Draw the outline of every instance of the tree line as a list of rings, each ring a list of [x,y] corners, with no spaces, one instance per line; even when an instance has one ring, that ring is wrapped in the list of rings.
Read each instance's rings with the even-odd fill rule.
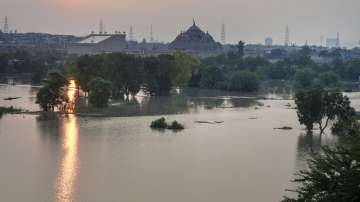
[[[272,57],[244,57],[243,44],[238,45],[237,51],[231,51],[217,56],[206,58],[202,60],[203,68],[206,72],[206,68],[212,68],[213,79],[210,86],[207,82],[202,83],[198,83],[198,87],[208,87],[222,89],[227,89],[222,83],[233,76],[233,74],[237,72],[250,72],[261,81],[268,80],[277,80],[288,81],[295,88],[306,88],[313,85],[332,88],[341,86],[342,81],[354,82],[358,81],[360,74],[360,59],[349,59],[347,60],[342,57],[344,50],[339,49],[324,51],[318,54],[313,51],[310,47],[306,46],[302,47],[301,50],[287,53],[282,57],[271,61]],[[320,63],[315,62],[311,57],[313,55],[318,55],[324,59],[328,59],[328,62]],[[275,49],[271,52],[277,52]],[[279,48],[278,52],[282,52]],[[220,76],[217,74],[221,72]]]
[[[90,101],[94,100],[98,95],[102,93],[115,98],[129,98],[129,96],[135,96],[141,90],[150,95],[155,96],[168,96],[173,88],[182,88],[186,86],[191,78],[193,72],[197,69],[200,62],[197,58],[183,53],[177,53],[173,55],[163,55],[148,57],[142,57],[120,53],[110,53],[112,54],[90,55],[81,56],[70,62],[69,61],[67,70],[68,74],[76,80],[83,91],[89,93]],[[104,93],[105,90],[109,93]]]
[[[31,48],[9,48],[8,50],[0,52],[0,75],[7,75],[21,77],[25,77],[30,80],[31,83],[39,84],[47,75],[48,71],[56,69],[61,70],[64,68],[64,62],[68,56],[65,52],[60,50],[43,48],[39,49]]]

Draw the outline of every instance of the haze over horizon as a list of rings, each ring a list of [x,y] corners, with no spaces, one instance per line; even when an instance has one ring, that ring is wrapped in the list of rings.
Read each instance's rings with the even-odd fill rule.
[[[285,27],[288,23],[290,30],[290,41],[302,46],[307,40],[309,44],[320,44],[320,36],[334,38],[339,31],[342,45],[353,46],[357,44],[360,38],[360,27],[357,22],[360,17],[360,0],[347,0],[343,1],[337,0],[251,0],[177,0],[170,1],[160,0],[140,0],[136,1],[126,0],[55,0],[51,1],[43,0],[1,0],[0,5],[1,25],[5,15],[9,18],[10,29],[22,32],[40,32],[79,35],[86,35],[93,31],[97,32],[100,18],[104,21],[106,31],[112,33],[116,30],[128,32],[131,25],[133,26],[135,39],[140,40],[144,38],[148,39],[150,34],[150,24],[154,25],[154,39],[167,42],[172,41],[180,31],[186,30],[192,23],[193,18],[204,31],[209,31],[218,42],[220,38],[222,21],[226,26],[227,42],[233,43],[240,40],[250,43],[262,43],[265,37],[273,37],[275,44],[283,44]]]

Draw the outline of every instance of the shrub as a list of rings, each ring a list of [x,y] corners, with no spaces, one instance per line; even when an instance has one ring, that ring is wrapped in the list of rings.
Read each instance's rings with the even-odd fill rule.
[[[173,121],[171,125],[168,126],[168,129],[175,130],[183,130],[184,128],[184,126],[178,122],[177,121]]]
[[[177,121],[173,121],[170,125],[167,123],[165,118],[163,117],[161,118],[156,120],[151,123],[150,127],[154,129],[162,129],[179,130],[183,130],[184,128],[184,126],[178,122]]]
[[[166,121],[164,117],[161,118],[156,120],[151,123],[150,127],[154,129],[164,129],[168,128],[168,123],[167,125]]]

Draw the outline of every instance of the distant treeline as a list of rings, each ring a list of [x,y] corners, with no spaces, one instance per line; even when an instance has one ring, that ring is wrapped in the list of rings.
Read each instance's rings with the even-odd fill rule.
[[[43,48],[13,48],[6,51],[0,52],[0,75],[13,76],[20,77],[24,76],[29,77],[32,83],[40,83],[43,78],[45,78],[49,70],[56,69],[64,69],[64,63],[67,56],[65,52],[60,50]]]
[[[219,88],[223,87],[221,83],[236,72],[243,71],[251,72],[262,80],[280,80],[291,81],[295,88],[300,88],[307,87],[310,85],[319,85],[325,87],[337,87],[340,85],[340,81],[358,81],[360,74],[360,60],[352,60],[344,61],[341,55],[342,49],[336,49],[329,51],[322,51],[320,55],[322,57],[330,60],[330,62],[321,64],[314,62],[311,58],[313,50],[306,46],[305,46],[299,51],[290,53],[288,56],[275,62],[271,62],[265,58],[260,57],[256,58],[252,57],[243,57],[242,51],[234,52],[230,52],[215,57],[207,58],[202,61],[202,67],[213,68],[215,72],[222,72],[212,84],[215,88]]]
[[[31,76],[32,82],[37,83],[47,76],[48,72],[55,69],[65,72],[65,70],[78,80],[83,90],[88,91],[90,80],[99,77],[112,83],[112,96],[135,94],[140,88],[151,95],[164,95],[169,94],[170,90],[175,87],[183,88],[188,86],[201,88],[251,92],[258,91],[261,81],[270,80],[277,80],[288,81],[296,88],[302,88],[311,85],[319,85],[325,87],[339,87],[342,81],[348,81],[353,82],[358,81],[360,74],[360,60],[344,60],[341,56],[343,50],[338,49],[323,51],[318,55],[326,59],[327,63],[319,64],[312,60],[313,50],[305,45],[300,51],[287,53],[285,57],[275,61],[261,57],[244,57],[244,43],[240,42],[236,50],[217,56],[201,59],[182,53],[177,53],[173,55],[165,55],[145,57],[117,53],[75,57],[71,57],[60,51],[52,49],[16,49],[0,54],[0,75],[18,75],[27,74]]]
[[[173,87],[179,87],[179,88],[187,86],[194,72],[200,68],[200,61],[196,58],[186,54],[181,53],[177,53],[173,55],[160,55],[156,57],[141,57],[119,53],[96,55],[91,56],[87,55],[79,57],[73,61],[69,62],[67,70],[68,74],[76,79],[81,89],[87,93],[90,89],[90,84],[92,80],[100,78],[111,83],[111,88],[112,96],[116,97],[123,96],[136,95],[141,89],[145,92],[151,95],[168,95]]]
[[[141,89],[152,95],[168,95],[171,89],[175,87],[183,88],[187,86],[210,89],[217,89],[234,91],[251,92],[258,91],[261,81],[268,80],[279,80],[288,81],[292,84],[294,88],[306,88],[313,85],[329,88],[335,88],[339,87],[342,81],[358,81],[360,74],[360,60],[343,61],[341,57],[340,50],[335,50],[327,53],[327,57],[331,57],[333,61],[329,63],[319,64],[313,61],[310,56],[312,50],[308,47],[303,47],[300,51],[292,53],[286,58],[272,63],[265,58],[259,57],[255,58],[251,57],[244,57],[243,43],[239,43],[238,51],[226,53],[218,56],[201,59],[194,57],[184,53],[177,53],[173,55],[162,55],[150,57],[141,57],[118,53],[89,56],[82,56],[73,61],[67,71],[78,80],[81,87],[85,92],[89,90],[88,84],[93,79],[99,77],[112,82],[112,94],[116,96],[122,95],[136,94]]]

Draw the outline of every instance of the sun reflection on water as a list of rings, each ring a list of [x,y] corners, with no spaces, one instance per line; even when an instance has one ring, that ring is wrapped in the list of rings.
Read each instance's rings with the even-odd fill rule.
[[[61,165],[57,180],[56,189],[56,201],[61,202],[67,202],[74,201],[74,197],[75,183],[77,178],[78,172],[78,134],[77,121],[75,115],[69,115],[69,118],[65,121],[64,126],[64,134],[62,148],[62,153],[63,155],[61,161]]]
[[[69,113],[74,113],[75,111],[76,102],[78,93],[78,90],[77,85],[75,80],[69,80],[67,87],[67,94],[68,100],[67,107],[66,111]]]

